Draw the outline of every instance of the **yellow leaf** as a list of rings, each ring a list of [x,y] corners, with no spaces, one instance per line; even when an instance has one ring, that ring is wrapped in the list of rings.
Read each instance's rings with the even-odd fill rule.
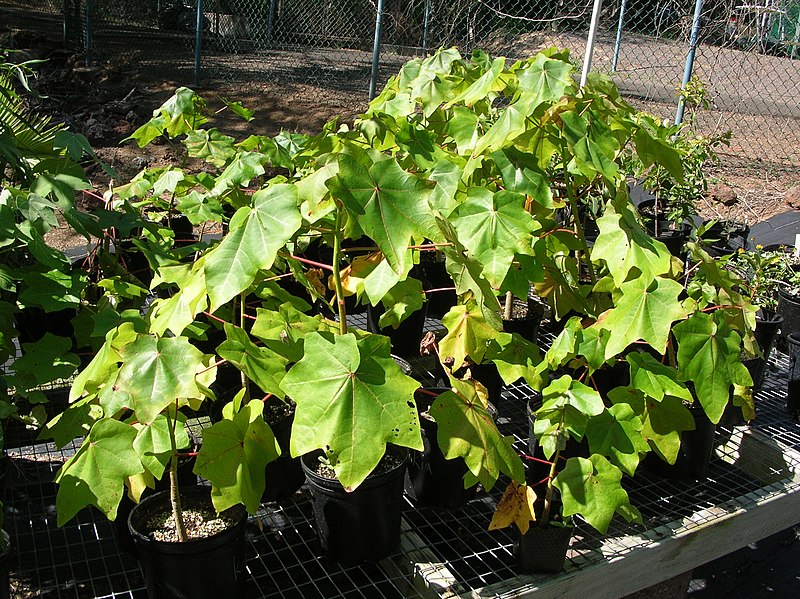
[[[489,526],[489,531],[507,527],[515,523],[523,535],[528,531],[530,522],[535,521],[533,507],[536,497],[534,490],[526,485],[521,485],[512,480],[498,503]]]
[[[380,264],[384,257],[383,252],[374,252],[368,255],[357,257],[345,268],[340,271],[340,276],[345,297],[355,295],[358,291],[358,287],[363,284],[364,279]],[[328,288],[335,291],[335,285],[332,275],[328,280]]]

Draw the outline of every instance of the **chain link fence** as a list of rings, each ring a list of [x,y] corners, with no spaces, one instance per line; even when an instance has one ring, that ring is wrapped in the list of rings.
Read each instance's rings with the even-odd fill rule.
[[[275,106],[300,102],[321,106],[333,114],[358,112],[366,104],[371,87],[377,89],[407,60],[442,47],[457,46],[465,53],[479,47],[495,54],[521,59],[551,45],[569,48],[575,61],[583,61],[594,0],[130,0],[0,0],[0,11],[25,11],[51,15],[56,31],[91,60],[130,63],[154,78],[181,84],[201,83],[205,89],[225,88],[227,94],[263,94]],[[732,152],[783,164],[800,164],[800,0],[704,0],[693,73],[700,79],[708,107],[691,114],[694,127],[707,134],[733,130]],[[636,105],[666,118],[674,118],[698,2],[689,0],[606,0],[600,13],[592,69],[610,73],[626,97]]]

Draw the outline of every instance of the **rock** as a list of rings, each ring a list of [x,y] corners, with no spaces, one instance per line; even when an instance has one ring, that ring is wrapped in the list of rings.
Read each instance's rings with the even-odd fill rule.
[[[726,206],[732,206],[738,202],[738,196],[735,190],[724,184],[719,183],[710,186],[706,194],[707,198],[712,201],[718,202]]]
[[[800,209],[800,186],[793,186],[787,190],[785,198],[786,202],[791,208],[796,209]]]
[[[147,157],[135,156],[131,161],[131,166],[137,170],[141,170],[146,167],[149,163],[149,159]]]

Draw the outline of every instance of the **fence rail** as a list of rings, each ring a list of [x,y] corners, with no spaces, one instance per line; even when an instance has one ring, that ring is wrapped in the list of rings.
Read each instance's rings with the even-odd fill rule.
[[[51,35],[60,35],[89,61],[125,60],[182,84],[202,83],[205,88],[223,86],[262,91],[290,103],[304,98],[329,107],[332,115],[342,110],[364,106],[371,89],[378,89],[405,60],[443,46],[458,46],[464,53],[478,48],[519,59],[551,45],[569,47],[575,60],[583,60],[593,0],[387,0],[318,0],[0,0],[0,12],[22,11],[53,16]],[[800,162],[800,0],[704,0],[702,8],[694,73],[703,83],[709,106],[696,114],[694,125],[703,133],[733,130],[733,151],[786,166]],[[667,118],[674,118],[686,61],[696,3],[685,0],[606,0],[602,6],[592,68],[611,74],[625,96],[636,105]]]

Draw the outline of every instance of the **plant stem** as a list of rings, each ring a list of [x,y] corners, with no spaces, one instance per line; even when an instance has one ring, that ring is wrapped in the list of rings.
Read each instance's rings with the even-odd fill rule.
[[[510,321],[512,319],[513,305],[513,295],[511,291],[507,291],[506,293],[504,311],[504,320]]]
[[[344,298],[344,294],[339,266],[341,258],[342,215],[343,213],[341,207],[337,204],[337,208],[336,225],[334,233],[334,241],[332,265],[333,275],[339,319],[340,334],[344,335],[347,334],[346,312]]]
[[[574,224],[577,235],[581,242],[583,247],[583,252],[592,285],[597,282],[596,277],[591,260],[589,248],[587,243],[582,225],[580,221],[578,210],[578,203],[573,190],[571,181],[567,174],[567,168],[566,151],[564,143],[561,144],[562,164],[564,171],[564,182],[569,204],[572,212]]]
[[[539,526],[542,528],[546,527],[549,520],[552,502],[553,486],[553,479],[555,478],[556,468],[561,450],[556,450],[552,462],[547,480],[547,484],[544,504]]]
[[[246,316],[246,293],[244,290],[240,295],[239,301],[240,305],[240,319],[239,326],[243,329],[245,328]],[[248,403],[250,398],[249,380],[245,372],[241,370],[241,375],[242,387],[244,391],[242,402],[244,404]]]
[[[176,529],[176,534],[179,542],[186,542],[188,539],[182,515],[182,510],[181,501],[178,484],[178,476],[177,472],[178,464],[178,459],[175,435],[175,431],[177,423],[177,418],[171,419],[168,410],[166,415],[168,426],[170,430],[170,438],[171,454],[169,474],[170,492],[170,501],[172,514]],[[177,398],[175,407],[177,416]]]

